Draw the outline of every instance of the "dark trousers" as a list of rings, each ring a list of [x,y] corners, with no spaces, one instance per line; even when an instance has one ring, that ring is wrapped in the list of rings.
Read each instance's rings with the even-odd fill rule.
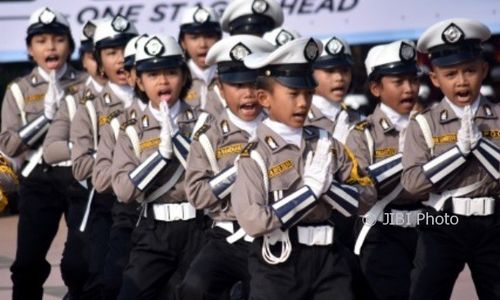
[[[154,220],[150,211],[147,218],[141,220],[141,221],[132,234],[132,250],[130,254],[129,262],[125,271],[121,288],[118,299],[155,299],[159,298],[160,293],[165,292],[165,288],[174,273],[179,272],[179,268],[186,268],[197,254],[204,241],[204,234],[200,227],[200,224],[195,219],[184,221],[163,222]],[[185,274],[185,269],[180,273]]]
[[[372,227],[365,240],[360,255],[361,267],[371,291],[375,295],[370,299],[378,299],[380,300],[393,299],[407,300],[409,298],[410,286],[410,275],[413,265],[417,240],[417,230],[414,228],[406,228],[378,223]]]
[[[139,215],[139,205],[136,201],[129,203],[122,203],[115,201],[111,210],[113,223],[111,229],[109,237],[109,246],[104,265],[103,275],[104,293],[104,299],[116,299],[118,295],[122,283],[123,273],[129,259],[129,255],[132,247],[131,238],[132,233],[136,225]]]
[[[250,243],[244,241],[243,239],[230,245],[226,240],[230,233],[221,228],[215,227],[207,232],[208,240],[207,244],[202,248],[192,263],[179,288],[179,294],[178,299],[223,299],[229,297],[229,291],[238,281],[242,281],[243,298],[247,299],[248,293],[250,277],[248,271],[248,256]]]
[[[250,247],[249,263],[250,281],[250,300],[270,299],[303,300],[309,299],[320,300],[329,300],[333,299],[346,300],[354,299],[351,284],[352,279],[349,265],[339,250],[340,244],[334,244],[330,246],[308,246],[299,244],[291,233],[292,252],[287,261],[272,266],[262,259],[262,238],[256,239]],[[270,247],[274,253],[279,253],[280,244]]]
[[[110,232],[112,224],[111,208],[116,198],[111,194],[102,194],[96,193],[93,198],[89,218],[86,230],[89,235],[89,277],[84,287],[84,292],[81,299],[100,299],[104,298],[104,267],[106,258],[109,248],[109,244]]]
[[[86,236],[78,231],[85,205],[86,191],[73,179],[70,167],[52,167],[37,165],[28,178],[22,178],[20,183],[18,208],[19,212],[17,247],[15,261],[11,267],[13,286],[13,299],[42,299],[43,291],[42,287],[50,272],[51,267],[45,258],[59,227],[61,217],[64,213],[68,227],[68,234],[61,263],[61,270],[63,279],[68,288],[70,295],[78,296],[87,277],[87,259],[85,254],[87,241]]]
[[[456,279],[467,263],[471,271],[472,276],[479,298],[489,300],[500,299],[500,219],[498,211],[495,215],[482,217],[478,216],[464,217],[458,215],[458,224],[449,226],[425,224],[420,223],[414,272],[412,272],[411,299],[422,299],[429,300],[450,298]]]

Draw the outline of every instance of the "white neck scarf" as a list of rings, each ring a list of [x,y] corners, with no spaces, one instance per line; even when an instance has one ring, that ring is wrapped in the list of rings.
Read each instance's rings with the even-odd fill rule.
[[[263,123],[273,131],[283,138],[287,143],[295,145],[300,148],[301,144],[303,129],[302,127],[298,128],[294,128],[279,122],[274,121],[268,118]]]
[[[134,91],[132,87],[128,85],[118,85],[114,83],[110,82],[108,82],[108,84],[110,88],[117,97],[124,103],[124,107],[127,108],[132,104],[134,97]]]
[[[246,132],[251,136],[254,136],[257,127],[261,122],[264,118],[264,114],[261,112],[254,120],[250,121],[244,121],[234,114],[233,114],[229,108],[225,108],[228,115],[229,120],[235,125]]]

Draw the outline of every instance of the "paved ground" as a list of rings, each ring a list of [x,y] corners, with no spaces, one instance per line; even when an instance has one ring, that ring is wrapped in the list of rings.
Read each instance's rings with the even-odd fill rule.
[[[11,299],[11,285],[9,268],[13,261],[15,255],[17,216],[0,217],[0,299]],[[61,299],[67,291],[62,282],[59,268],[60,258],[64,244],[66,233],[64,221],[61,221],[60,229],[50,250],[48,256],[48,260],[52,265],[52,271],[45,285],[45,295],[44,299],[50,300],[57,299]],[[460,276],[458,280],[453,293],[452,300],[474,300],[478,299],[471,281],[469,271],[467,268]]]

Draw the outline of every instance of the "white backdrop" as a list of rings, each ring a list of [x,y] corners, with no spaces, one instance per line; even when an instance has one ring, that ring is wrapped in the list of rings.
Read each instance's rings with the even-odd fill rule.
[[[282,4],[285,14],[285,26],[298,30],[301,34],[322,38],[335,33],[353,44],[389,41],[404,38],[417,39],[419,34],[427,27],[440,20],[453,17],[466,17],[476,19],[488,25],[494,33],[500,33],[500,0],[278,0]],[[85,21],[94,18],[114,15],[120,13],[135,22],[139,31],[148,33],[164,32],[177,36],[179,19],[184,9],[200,2],[214,7],[217,11],[222,12],[228,1],[210,0],[201,1],[185,0],[27,0],[9,1],[1,0],[0,5],[0,62],[26,60],[25,39],[27,25],[30,13],[41,6],[49,6],[64,13],[70,21],[77,44],[80,36],[80,28]]]

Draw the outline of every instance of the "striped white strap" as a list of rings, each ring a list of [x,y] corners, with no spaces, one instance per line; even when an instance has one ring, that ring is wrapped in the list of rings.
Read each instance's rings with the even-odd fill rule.
[[[90,117],[93,133],[94,150],[97,150],[98,142],[98,131],[97,114],[94,106],[92,102],[93,101],[86,101],[85,104],[89,117]]]
[[[227,106],[227,104],[226,100],[222,97],[219,89],[217,85],[215,85],[213,89],[221,103],[224,108],[228,107]]]
[[[370,165],[374,163],[374,140],[368,128],[365,128],[364,131],[365,137],[367,141],[367,144],[370,155]]]
[[[31,154],[28,160],[28,164],[24,167],[21,173],[23,177],[28,177],[33,170],[36,166],[41,160],[43,155],[43,147],[40,146],[40,147]]]
[[[68,95],[64,98],[68,109],[68,113],[70,121],[72,121],[76,112],[76,101],[73,95]]]
[[[21,116],[22,124],[22,125],[26,125],[27,123],[26,114],[24,110],[25,103],[24,98],[24,97],[18,84],[17,83],[13,83],[10,85],[10,89],[15,100]]]
[[[430,151],[432,157],[434,154],[434,142],[432,136],[432,132],[430,127],[427,121],[423,115],[419,114],[415,116],[415,119],[419,125],[424,136],[427,146]]]
[[[470,193],[476,190],[480,187],[487,181],[487,177],[485,177],[480,181],[479,181],[467,186],[458,188],[453,190],[449,190],[445,191],[440,194],[436,194],[432,193],[429,194],[429,200],[422,202],[425,205],[433,207],[437,211],[441,211],[445,203],[449,198],[456,197],[460,197]]]
[[[140,159],[140,140],[137,131],[132,127],[134,126],[127,126],[125,130],[125,132],[129,138],[132,144],[134,152],[137,158]]]
[[[115,142],[118,138],[119,133],[120,129],[120,123],[118,119],[118,118],[114,117],[110,122],[110,125],[113,131],[114,136],[115,138]]]
[[[181,177],[185,169],[181,166],[179,166],[176,170],[174,174],[170,177],[168,181],[150,194],[148,196],[144,201],[146,203],[150,203],[156,200],[163,195],[169,191],[178,181]]]

